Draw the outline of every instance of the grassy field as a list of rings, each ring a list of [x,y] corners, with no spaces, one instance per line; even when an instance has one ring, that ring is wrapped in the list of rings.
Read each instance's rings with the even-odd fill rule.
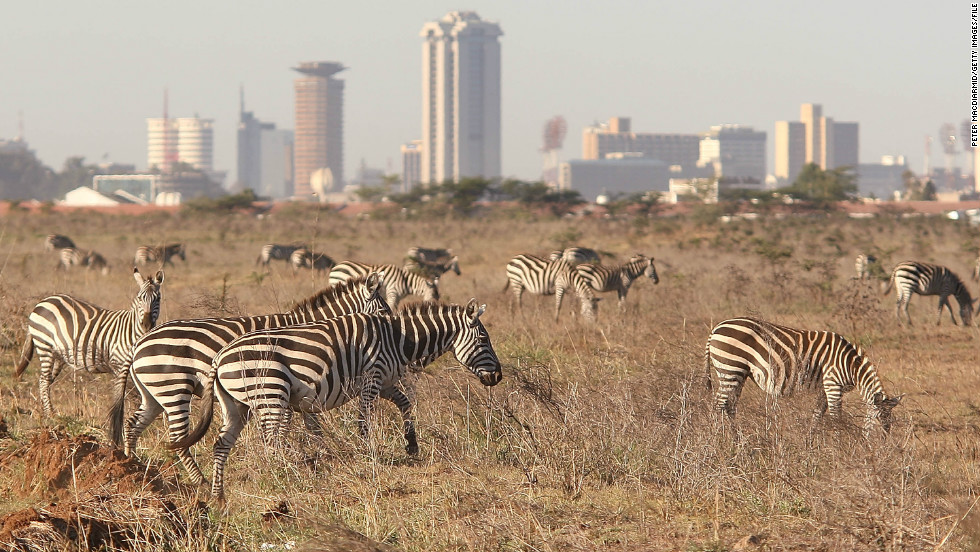
[[[980,242],[980,231],[945,219],[883,217],[861,220],[816,215],[719,223],[699,215],[673,219],[536,220],[516,212],[467,220],[357,220],[310,208],[291,207],[265,216],[177,213],[134,217],[93,214],[11,214],[0,220],[0,514],[0,541],[18,536],[53,547],[85,546],[104,530],[118,548],[142,550],[287,550],[293,545],[319,550],[756,550],[975,550],[980,548],[980,463],[980,335],[976,326],[935,325],[937,297],[912,297],[912,328],[898,324],[892,294],[883,297],[881,281],[852,281],[855,254],[874,252],[886,271],[906,258],[939,263],[968,279]],[[266,274],[254,264],[263,243],[307,242],[335,259],[397,263],[410,245],[451,247],[459,256],[462,275],[448,274],[439,282],[443,300],[461,304],[474,297],[489,306],[484,318],[504,368],[504,382],[489,390],[448,355],[412,377],[422,453],[414,459],[405,453],[397,409],[380,402],[372,448],[358,436],[354,404],[324,415],[325,435],[313,438],[294,420],[286,448],[269,451],[251,424],[234,449],[226,472],[227,513],[207,506],[205,493],[191,487],[166,447],[162,421],[155,422],[140,440],[137,459],[126,459],[109,445],[105,432],[109,392],[107,376],[64,375],[52,387],[56,418],[43,418],[37,395],[37,362],[19,382],[12,374],[25,334],[25,317],[41,298],[62,291],[110,308],[127,308],[136,290],[130,264],[137,245],[187,241],[188,260],[167,268],[161,320],[278,311],[326,286],[326,275],[305,271],[296,276],[281,262]],[[804,394],[773,402],[750,382],[742,395],[735,427],[721,424],[705,386],[704,345],[714,323],[747,313],[799,328],[835,330],[863,348],[877,366],[887,394],[905,394],[890,435],[862,436],[863,406],[855,392],[844,395],[844,417],[807,439],[815,398]],[[604,296],[595,325],[582,320],[572,296],[555,323],[553,299],[526,295],[522,312],[504,292],[506,262],[517,253],[543,253],[572,244],[594,247],[619,262],[638,252],[655,257],[661,283],[637,282],[621,314],[614,295]],[[62,273],[42,246],[45,234],[59,232],[108,257],[111,274]],[[208,473],[213,433],[193,450]],[[10,532],[34,508],[33,534]],[[67,520],[60,531],[38,529],[46,517]]]

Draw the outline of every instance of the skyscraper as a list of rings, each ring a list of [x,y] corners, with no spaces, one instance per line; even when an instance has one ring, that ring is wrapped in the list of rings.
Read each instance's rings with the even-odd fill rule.
[[[838,122],[822,114],[822,107],[818,104],[802,104],[801,109],[801,122],[777,121],[775,131],[775,177],[785,184],[792,184],[804,164],[814,163],[825,171],[847,166],[856,169],[859,161],[859,125],[855,122]]]
[[[421,182],[428,183],[471,177],[495,178],[501,175],[501,82],[499,37],[503,34],[498,24],[482,20],[475,12],[458,11],[449,13],[440,20],[425,23],[420,34],[424,38],[422,84],[423,98]]]
[[[169,168],[170,162],[176,161],[186,163],[206,173],[213,173],[213,120],[194,117],[186,118],[147,118],[148,138],[148,168],[156,167],[165,171]],[[168,148],[171,159],[164,159]]]
[[[775,145],[774,168],[774,174],[781,185],[790,184],[795,181],[805,163],[804,159],[805,151],[805,127],[803,123],[798,121],[776,121],[775,126],[774,139]]]
[[[292,195],[292,151],[293,135],[292,131],[276,129],[275,123],[261,122],[253,113],[245,110],[242,97],[238,130],[238,148],[237,153],[238,183],[244,189],[250,189],[260,196],[280,199]]]
[[[344,81],[334,78],[335,74],[347,68],[335,62],[304,62],[292,69],[304,75],[294,81],[295,97],[294,172],[294,196],[309,196],[313,191],[311,184],[311,174],[322,169],[328,169],[334,182],[341,183],[344,177],[343,148],[343,105]]]

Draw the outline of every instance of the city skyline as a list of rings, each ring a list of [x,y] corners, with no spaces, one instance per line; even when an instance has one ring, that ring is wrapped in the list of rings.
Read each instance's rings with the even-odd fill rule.
[[[540,177],[540,128],[548,118],[561,113],[568,121],[569,132],[560,158],[579,158],[583,128],[612,117],[629,116],[635,129],[653,133],[702,133],[719,124],[741,124],[772,135],[776,121],[792,119],[802,103],[819,103],[833,112],[835,119],[860,123],[860,162],[875,162],[883,155],[904,155],[914,170],[922,170],[925,135],[933,135],[932,167],[944,165],[937,129],[946,121],[956,126],[969,115],[969,5],[880,9],[841,2],[802,7],[770,2],[715,6],[706,12],[677,5],[648,5],[622,1],[558,10],[537,2],[480,2],[460,6],[502,26],[502,174],[528,180]],[[83,155],[90,162],[107,160],[142,165],[146,157],[145,120],[162,115],[162,90],[170,88],[170,116],[197,115],[214,120],[214,169],[234,171],[239,87],[245,85],[252,110],[284,130],[294,128],[291,66],[303,59],[337,59],[345,64],[345,165],[358,166],[361,160],[392,173],[400,172],[400,145],[420,137],[421,71],[417,29],[451,10],[440,4],[329,6],[301,1],[282,11],[221,1],[200,5],[179,1],[166,8],[108,1],[92,6],[63,2],[58,10],[19,2],[0,26],[0,42],[10,54],[0,78],[0,139],[17,137],[19,112],[23,112],[25,137],[44,162],[57,170],[68,156]],[[773,172],[772,140],[767,145],[767,172]],[[971,165],[961,153],[957,164],[967,171]]]

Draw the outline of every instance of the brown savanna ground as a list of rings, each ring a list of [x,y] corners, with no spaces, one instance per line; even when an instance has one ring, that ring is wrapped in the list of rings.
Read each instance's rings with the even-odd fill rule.
[[[943,219],[881,217],[864,221],[814,215],[716,224],[700,209],[679,219],[536,220],[515,212],[468,220],[358,220],[295,205],[263,217],[173,212],[144,215],[9,213],[0,222],[0,539],[57,548],[107,542],[122,549],[223,550],[288,550],[290,541],[312,550],[771,550],[974,550],[980,548],[978,448],[980,444],[980,336],[976,327],[935,325],[936,297],[912,297],[913,328],[898,325],[893,294],[883,297],[878,283],[852,281],[854,255],[874,251],[886,269],[904,259],[942,263],[968,279],[980,240],[978,230]],[[129,268],[138,244],[187,241],[188,260],[167,268],[161,320],[277,311],[325,286],[326,275],[307,271],[295,276],[280,262],[265,274],[253,264],[262,243],[307,242],[336,259],[399,263],[409,245],[448,246],[458,253],[463,276],[448,274],[439,282],[444,300],[463,304],[472,296],[489,305],[484,318],[504,367],[505,381],[489,391],[448,355],[414,376],[421,455],[407,457],[396,408],[381,402],[372,447],[358,436],[354,403],[325,415],[323,438],[308,436],[296,420],[284,450],[267,450],[251,424],[234,449],[227,469],[228,512],[206,506],[167,451],[161,419],[142,436],[136,459],[126,459],[109,445],[104,429],[109,392],[107,376],[63,375],[52,388],[57,418],[45,419],[39,411],[36,359],[20,382],[11,375],[24,338],[26,315],[43,296],[63,291],[110,308],[127,308],[136,289]],[[827,424],[808,442],[812,395],[767,401],[755,384],[746,385],[735,428],[721,425],[704,382],[704,344],[714,323],[746,313],[796,327],[835,330],[861,346],[876,364],[888,394],[906,394],[891,434],[862,438],[863,406],[854,392],[844,395],[844,420]],[[526,295],[522,313],[503,292],[505,263],[518,252],[541,253],[572,244],[590,246],[623,260],[637,251],[655,256],[661,283],[636,282],[621,314],[613,294],[605,297],[595,326],[581,321],[574,297],[568,297],[559,322],[553,321],[553,299]],[[56,257],[41,248],[49,232],[68,234],[81,247],[103,252],[114,268],[109,276],[55,271]],[[194,450],[207,473],[213,432]]]

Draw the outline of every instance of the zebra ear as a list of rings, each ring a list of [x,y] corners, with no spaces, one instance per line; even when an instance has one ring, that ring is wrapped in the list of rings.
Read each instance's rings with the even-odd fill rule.
[[[133,272],[134,278],[139,285],[143,284],[144,280],[143,276],[140,273],[137,267],[134,267]]]
[[[437,286],[439,281],[439,277],[438,276],[434,278],[433,279],[431,282],[433,287]]]
[[[382,277],[383,279],[384,271],[380,272],[372,272],[367,278],[365,283],[372,296],[373,295],[376,294],[380,285]]]
[[[164,272],[161,270],[157,272],[155,279],[157,285],[159,285],[163,283],[165,277]]]
[[[484,304],[477,307],[478,304],[476,298],[471,298],[467,304],[465,310],[466,314],[472,319],[472,322],[476,322],[477,319],[484,313],[486,309],[486,305]]]

